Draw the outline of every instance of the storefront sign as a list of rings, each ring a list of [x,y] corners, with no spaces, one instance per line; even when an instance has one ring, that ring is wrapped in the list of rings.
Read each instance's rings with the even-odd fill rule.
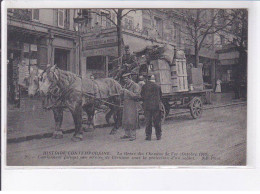
[[[238,51],[234,51],[232,52],[220,53],[219,56],[219,60],[234,59],[239,58],[239,52]]]
[[[94,56],[115,56],[115,58],[118,54],[118,48],[116,47],[105,47],[107,48],[102,48],[96,49],[86,50],[83,52],[83,56],[85,57]]]
[[[37,51],[37,45],[33,44],[29,45],[31,46],[31,51]]]
[[[29,58],[24,58],[25,63],[28,67],[29,66],[29,62],[30,62]]]
[[[238,58],[234,59],[228,59],[220,60],[220,64],[223,65],[234,65],[239,63],[239,62]]]
[[[26,43],[24,43],[23,50],[23,52],[29,52],[29,47],[30,45]]]
[[[84,39],[83,48],[85,50],[91,49],[93,47],[99,46],[103,45],[103,46],[115,43],[117,43],[117,37],[115,36],[111,37],[97,38],[92,39],[94,38],[93,37],[91,38],[89,37]]]
[[[30,64],[32,65],[36,65],[37,63],[37,59],[30,59]]]

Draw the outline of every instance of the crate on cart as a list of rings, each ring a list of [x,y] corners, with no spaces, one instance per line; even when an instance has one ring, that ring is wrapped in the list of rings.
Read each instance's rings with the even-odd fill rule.
[[[164,60],[158,59],[159,60],[155,60],[151,61],[152,68],[156,83],[160,85],[161,87],[162,93],[166,93],[167,94],[172,93],[172,87],[171,72],[170,67],[168,62]]]
[[[187,76],[187,70],[186,63],[186,59],[174,59],[173,65],[171,67],[171,72],[174,74],[178,76]]]
[[[189,90],[188,85],[187,76],[172,76],[172,91],[175,92],[180,92],[187,91]]]
[[[173,85],[172,86],[172,91],[175,92],[179,92],[188,91],[189,89],[188,85],[187,72],[186,63],[186,59],[174,59],[173,65],[172,65],[170,69],[171,69],[171,81]]]

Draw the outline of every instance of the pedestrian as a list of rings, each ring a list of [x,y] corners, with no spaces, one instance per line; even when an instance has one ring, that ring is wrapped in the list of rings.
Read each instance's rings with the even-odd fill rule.
[[[217,93],[221,93],[221,84],[222,82],[219,78],[217,81],[217,84],[215,92]]]
[[[90,78],[93,82],[95,79],[94,75],[91,74],[90,77]]]
[[[125,84],[123,89],[121,93],[123,97],[124,102],[123,105],[123,115],[122,124],[123,128],[125,131],[125,135],[120,138],[123,139],[128,139],[133,142],[136,138],[136,130],[138,127],[138,100],[140,97],[140,92],[141,90],[138,84],[131,80],[130,75],[132,74],[128,73],[127,73],[122,76]]]
[[[141,91],[141,98],[143,102],[143,106],[145,119],[146,128],[145,130],[146,136],[145,140],[150,141],[151,141],[152,129],[152,124],[153,122],[155,128],[157,140],[160,140],[162,135],[161,126],[161,104],[162,94],[161,87],[152,81],[145,79],[147,80]],[[147,75],[148,79],[149,78],[153,77],[151,75]]]

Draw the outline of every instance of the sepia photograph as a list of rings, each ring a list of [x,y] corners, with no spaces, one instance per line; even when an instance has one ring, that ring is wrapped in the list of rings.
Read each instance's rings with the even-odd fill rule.
[[[249,9],[243,8],[133,8],[91,8],[87,7],[73,8],[16,8],[7,8],[6,15],[7,43],[6,47],[7,57],[7,84],[0,87],[7,87],[6,117],[7,124],[3,134],[6,141],[6,167],[58,167],[106,167],[181,166],[247,166],[247,136],[248,24]]]

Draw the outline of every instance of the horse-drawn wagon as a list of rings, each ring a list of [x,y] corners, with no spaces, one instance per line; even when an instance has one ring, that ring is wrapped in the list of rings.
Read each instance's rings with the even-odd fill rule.
[[[204,89],[202,73],[202,67],[195,68],[191,65],[187,66],[186,61],[185,55],[183,51],[174,51],[166,47],[155,46],[153,47],[148,47],[139,52],[135,52],[137,56],[145,56],[145,62],[147,66],[147,73],[153,75],[156,83],[161,86],[163,96],[162,99],[162,123],[170,113],[170,109],[189,109],[191,116],[195,119],[201,117],[203,109],[203,102],[210,103],[210,99],[212,90],[210,89]]]
[[[110,110],[106,117],[107,122],[113,114],[115,125],[111,132],[112,135],[119,127],[121,118],[120,93],[122,86],[116,80],[109,78],[98,79],[94,81],[90,79],[76,75],[71,72],[61,70],[55,66],[47,66],[46,70],[41,70],[36,67],[31,69],[30,74],[28,94],[34,96],[39,90],[43,95],[45,100],[43,102],[46,109],[50,109],[54,112],[55,126],[54,138],[58,138],[62,137],[62,133],[61,126],[63,118],[63,110],[68,109],[72,114],[75,126],[75,133],[73,137],[74,141],[82,140],[82,111],[86,112],[88,116],[88,125],[94,127],[93,120],[95,110],[103,105],[107,106]],[[184,53],[178,51],[173,56],[172,51],[166,47],[155,46],[151,48],[146,48],[135,56],[141,55],[140,60],[145,58],[145,62],[134,65],[131,71],[137,73],[136,79],[141,73],[149,73],[153,75],[156,81],[161,87],[163,95],[162,100],[162,122],[169,114],[171,109],[184,108],[189,108],[193,118],[199,118],[202,113],[203,98],[210,95],[211,90],[204,90],[201,68],[187,67]],[[121,68],[119,72],[121,73],[125,70]]]

